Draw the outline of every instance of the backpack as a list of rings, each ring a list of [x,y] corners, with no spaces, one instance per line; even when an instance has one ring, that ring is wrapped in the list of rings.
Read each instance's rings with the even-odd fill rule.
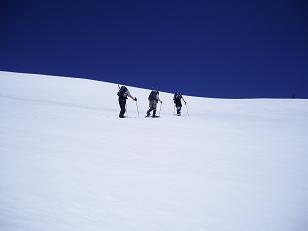
[[[153,91],[155,90],[151,91],[150,96],[149,94],[148,100],[152,101],[157,100],[157,95],[160,93],[157,91]]]
[[[120,97],[124,97],[124,93],[128,90],[125,86],[121,86],[121,87],[118,92],[117,95]]]
[[[179,93],[175,93],[174,95],[174,99],[173,97],[174,101],[180,101],[182,97],[183,96]]]

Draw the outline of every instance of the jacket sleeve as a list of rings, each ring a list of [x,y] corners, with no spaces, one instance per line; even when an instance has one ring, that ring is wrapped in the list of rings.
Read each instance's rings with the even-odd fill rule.
[[[125,93],[126,95],[127,96],[133,98],[133,97],[130,93],[128,89]]]

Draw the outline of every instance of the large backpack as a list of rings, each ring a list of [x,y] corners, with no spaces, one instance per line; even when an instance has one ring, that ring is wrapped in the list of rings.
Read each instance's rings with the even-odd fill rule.
[[[149,94],[148,100],[152,101],[157,100],[157,95],[160,93],[157,91],[153,91],[155,90],[151,91],[150,96]]]
[[[175,93],[174,95],[174,99],[173,97],[174,101],[180,101],[182,97],[183,96],[179,93]]]
[[[121,86],[121,87],[118,92],[117,95],[120,97],[124,97],[124,93],[128,90],[127,89],[125,86]]]

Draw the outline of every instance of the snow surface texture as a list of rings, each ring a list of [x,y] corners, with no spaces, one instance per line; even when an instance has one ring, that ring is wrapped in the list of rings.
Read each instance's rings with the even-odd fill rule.
[[[64,230],[142,231],[301,231],[308,230],[308,100],[293,100],[263,99],[241,100],[211,99],[184,96],[188,103],[189,117],[184,106],[182,117],[173,116],[174,108],[171,94],[161,93],[162,104],[161,119],[144,118],[148,105],[147,98],[149,90],[128,87],[133,95],[137,97],[140,114],[138,119],[135,101],[128,100],[128,119],[118,119],[117,84],[78,79],[0,72],[0,231],[60,231]]]

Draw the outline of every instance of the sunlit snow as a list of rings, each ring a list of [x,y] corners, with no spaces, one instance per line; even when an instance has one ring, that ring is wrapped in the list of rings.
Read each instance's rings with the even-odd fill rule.
[[[150,90],[128,87],[132,95],[138,97],[139,118],[135,101],[128,100],[128,119],[118,118],[117,84],[80,79],[0,72],[0,231],[72,231],[230,231],[307,231],[308,224],[308,100],[284,99],[251,99],[241,100],[201,98],[184,96],[188,107],[183,107],[181,117],[174,116],[172,94],[161,92],[161,117],[157,119],[144,118],[148,105],[147,97]]]

